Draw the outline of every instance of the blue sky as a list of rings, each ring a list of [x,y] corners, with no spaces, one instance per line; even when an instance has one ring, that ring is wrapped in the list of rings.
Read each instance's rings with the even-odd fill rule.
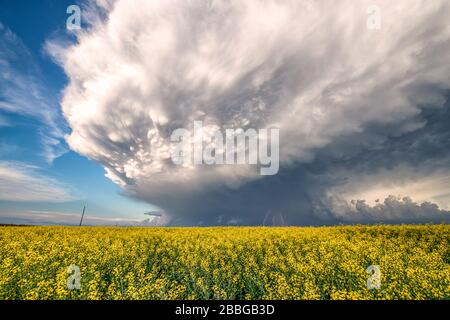
[[[66,9],[74,1],[49,0],[31,1],[1,0],[0,21],[2,25],[0,55],[8,64],[3,71],[11,74],[12,79],[0,78],[0,101],[7,105],[0,109],[0,162],[16,168],[30,167],[25,171],[32,176],[45,177],[66,189],[72,195],[69,201],[36,201],[32,198],[19,201],[10,201],[5,195],[0,202],[0,224],[5,216],[11,221],[10,216],[17,212],[30,212],[32,220],[34,212],[79,213],[86,204],[88,215],[99,217],[120,218],[144,220],[143,213],[154,207],[150,205],[123,195],[123,191],[115,184],[105,177],[102,166],[70,150],[64,140],[64,134],[71,132],[61,114],[59,102],[62,92],[68,81],[62,69],[56,65],[44,49],[45,42],[53,37],[63,37],[67,40],[75,40],[65,30],[67,16]],[[21,87],[16,86],[14,77],[20,77],[23,82]],[[36,94],[28,92],[35,85],[38,89]]]

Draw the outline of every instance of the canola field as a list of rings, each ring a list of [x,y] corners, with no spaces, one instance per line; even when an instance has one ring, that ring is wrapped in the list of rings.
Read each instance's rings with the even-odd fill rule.
[[[161,228],[79,227],[0,227],[0,299],[450,299],[450,225],[422,226],[363,226],[310,228],[290,227]],[[378,268],[378,288],[368,287],[368,281],[375,275],[367,270],[370,265]]]

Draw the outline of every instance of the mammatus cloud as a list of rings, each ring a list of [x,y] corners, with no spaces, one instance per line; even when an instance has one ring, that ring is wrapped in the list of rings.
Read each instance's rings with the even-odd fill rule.
[[[425,137],[434,128],[434,120],[424,115],[448,108],[446,100],[450,84],[450,31],[448,24],[450,5],[447,0],[361,1],[142,1],[118,1],[100,1],[98,11],[90,9],[87,14],[92,25],[88,30],[77,33],[78,42],[65,48],[50,42],[47,47],[60,62],[70,80],[62,101],[63,113],[72,131],[67,140],[72,149],[102,164],[109,178],[123,187],[133,196],[153,203],[165,210],[175,224],[211,224],[238,221],[244,224],[261,224],[269,210],[282,212],[287,224],[335,223],[341,213],[320,205],[335,186],[356,180],[352,173],[370,175],[382,167],[399,161],[394,151],[383,162],[376,163],[361,156],[389,150],[398,140],[422,129]],[[272,177],[260,177],[254,167],[244,166],[184,167],[174,166],[170,159],[169,135],[176,128],[192,128],[194,119],[221,128],[280,128],[280,174]],[[394,204],[412,209],[381,214],[379,205],[373,211],[360,204],[357,215],[351,209],[347,219],[361,221],[380,221],[420,216],[416,210],[430,211],[428,206],[412,205],[410,200]],[[377,5],[381,14],[381,29],[367,29],[367,7]],[[346,177],[333,174],[336,168],[348,172]],[[410,170],[423,169],[421,163],[415,163]],[[442,155],[438,162],[444,164],[449,155]],[[412,155],[405,150],[403,160]]]
[[[74,200],[78,200],[76,196],[70,193],[70,188],[60,183],[56,180],[48,177],[39,173],[36,167],[17,162],[0,161],[0,200],[7,201],[34,201],[57,202],[65,202]]]

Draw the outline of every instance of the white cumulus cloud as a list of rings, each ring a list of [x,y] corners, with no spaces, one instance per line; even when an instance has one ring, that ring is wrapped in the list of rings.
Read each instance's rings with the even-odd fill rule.
[[[445,101],[443,90],[450,90],[450,30],[448,26],[450,4],[447,0],[355,1],[345,0],[285,1],[127,1],[101,1],[98,18],[90,5],[89,17],[92,24],[88,30],[77,33],[77,44],[59,48],[57,42],[49,43],[47,47],[58,58],[69,79],[62,103],[63,113],[72,131],[67,140],[72,149],[102,164],[110,178],[135,196],[154,203],[176,217],[188,213],[187,207],[200,200],[205,207],[227,209],[213,198],[204,197],[209,192],[223,193],[262,178],[252,168],[243,166],[178,168],[167,158],[170,134],[174,128],[191,128],[195,119],[224,128],[280,128],[280,159],[282,169],[315,160],[318,150],[331,145],[339,145],[345,136],[359,136],[364,146],[365,129],[373,125],[386,126],[385,136],[402,134],[413,131],[424,125],[417,118],[423,109],[442,107]],[[377,4],[381,13],[381,29],[372,31],[367,28],[367,7]]]

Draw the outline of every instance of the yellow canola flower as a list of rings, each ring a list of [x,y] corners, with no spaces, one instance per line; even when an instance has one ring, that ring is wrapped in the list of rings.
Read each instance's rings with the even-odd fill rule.
[[[0,299],[250,299],[450,299],[450,226],[444,224],[415,226],[354,226],[306,228],[292,227],[139,228],[99,227],[0,227]],[[379,288],[368,288],[369,278],[376,276],[367,271],[369,266],[378,266],[380,283]],[[68,273],[69,266],[77,266],[80,288],[69,288],[69,284],[76,284],[78,274],[73,270]]]

